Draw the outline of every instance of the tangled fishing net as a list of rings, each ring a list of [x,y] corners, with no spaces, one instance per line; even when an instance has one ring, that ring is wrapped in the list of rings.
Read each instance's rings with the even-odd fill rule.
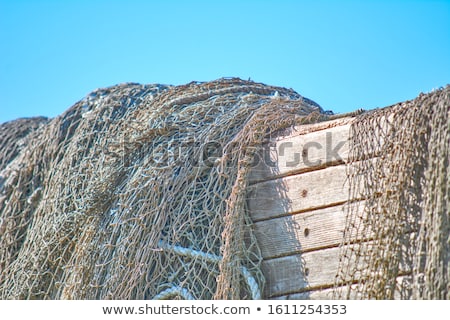
[[[346,207],[347,221],[342,245],[334,298],[389,299],[395,298],[408,299],[450,299],[450,149],[450,86],[421,96],[413,100],[363,115],[352,125],[350,136],[350,159],[348,175],[350,184],[350,199],[356,199]],[[358,200],[365,200],[363,212],[358,209]]]
[[[290,90],[232,78],[205,83],[193,83],[183,86],[125,84],[95,91],[58,117],[28,134],[26,146],[1,150],[0,187],[0,299],[258,299],[263,291],[264,279],[260,269],[261,257],[246,207],[247,175],[253,163],[255,153],[265,137],[288,126],[320,119],[323,115],[318,105]]]

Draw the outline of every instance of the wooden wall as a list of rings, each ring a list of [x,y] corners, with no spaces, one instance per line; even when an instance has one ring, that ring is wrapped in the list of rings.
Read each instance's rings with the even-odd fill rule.
[[[343,207],[349,197],[345,163],[348,158],[348,141],[350,126],[354,118],[343,118],[313,125],[297,127],[268,141],[260,155],[260,160],[251,173],[251,183],[248,195],[248,206],[255,224],[256,234],[264,259],[262,268],[267,282],[263,297],[270,299],[326,299],[330,296],[338,266],[339,246],[342,239],[345,222]]]

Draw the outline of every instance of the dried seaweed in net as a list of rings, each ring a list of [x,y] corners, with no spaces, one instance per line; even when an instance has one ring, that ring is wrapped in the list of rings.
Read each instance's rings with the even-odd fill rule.
[[[339,268],[335,283],[334,298],[389,299],[395,298],[408,299],[414,298],[449,299],[450,273],[449,265],[450,255],[450,226],[449,222],[450,208],[449,178],[450,118],[450,86],[441,89],[411,101],[363,115],[352,125],[350,139],[350,159],[348,167],[350,190],[349,199],[354,199],[346,206],[347,220],[341,247]],[[360,200],[364,200],[364,211],[358,209]]]
[[[260,270],[261,256],[246,208],[247,175],[262,139],[270,133],[291,125],[320,118],[320,108],[310,100],[304,99],[294,91],[233,78],[175,87],[152,85],[127,84],[96,91],[50,122],[27,150],[14,160],[18,167],[16,174],[11,174],[12,163],[0,175],[9,178],[0,192],[8,196],[0,205],[1,228],[0,243],[0,294],[1,298],[78,299],[145,299],[149,298],[200,299],[258,299],[264,287],[264,278]]]

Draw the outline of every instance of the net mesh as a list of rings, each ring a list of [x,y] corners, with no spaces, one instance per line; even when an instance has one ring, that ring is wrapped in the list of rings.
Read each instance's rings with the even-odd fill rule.
[[[352,125],[350,137],[350,158],[348,168],[348,178],[350,186],[349,199],[353,199],[346,208],[347,220],[341,249],[339,266],[333,298],[390,299],[394,298],[411,299],[450,299],[450,269],[448,265],[450,260],[450,171],[449,167],[450,151],[450,85],[429,94],[421,94],[417,99],[362,115]],[[358,210],[360,200],[364,200],[364,210]]]
[[[28,146],[0,171],[3,181],[0,190],[0,298],[5,299],[238,299],[258,299],[263,291],[264,279],[260,269],[261,257],[246,207],[247,176],[263,138],[278,130],[295,124],[317,121],[323,116],[318,105],[290,90],[233,78],[204,83],[193,83],[183,86],[125,84],[95,91],[61,115],[31,134]]]
[[[32,118],[23,118],[8,122],[0,125],[0,148],[1,152],[0,163],[0,171],[6,168],[6,167],[13,159],[17,157],[22,150],[27,146],[27,136],[47,123],[48,119],[44,117],[36,117]]]

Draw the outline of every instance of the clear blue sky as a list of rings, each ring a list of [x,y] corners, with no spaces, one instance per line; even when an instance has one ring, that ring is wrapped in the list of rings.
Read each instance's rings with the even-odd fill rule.
[[[450,1],[200,1],[55,1],[0,0],[0,122],[20,117],[42,115],[53,117],[61,113],[94,89],[124,82],[182,84],[194,80],[205,81],[227,76],[234,76],[274,85],[289,87],[335,112],[351,111],[361,107],[368,109],[384,106],[415,97],[419,94],[450,83]]]

